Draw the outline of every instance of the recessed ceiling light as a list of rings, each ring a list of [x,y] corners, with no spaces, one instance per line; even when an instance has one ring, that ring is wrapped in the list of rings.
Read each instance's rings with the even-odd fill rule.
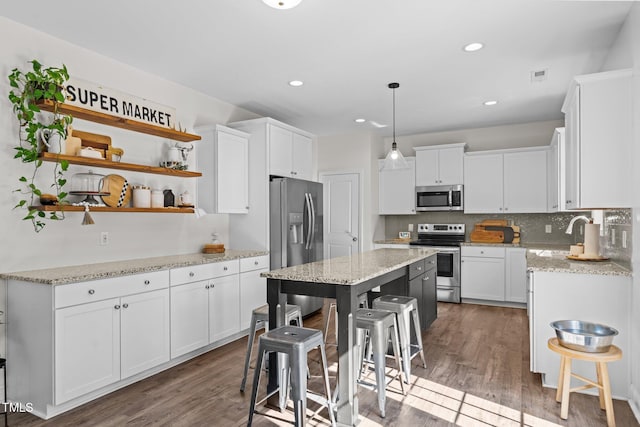
[[[288,83],[290,86],[297,87],[302,86],[304,83],[302,81],[298,80],[293,80]]]
[[[278,9],[289,9],[294,7],[298,5],[301,1],[302,0],[263,0],[263,2],[271,7]]]
[[[483,104],[483,105],[488,106],[492,106],[497,104],[499,102],[495,100],[488,100],[490,101],[485,101]]]
[[[362,118],[359,118],[354,120],[356,123],[364,123],[366,120]]]
[[[483,44],[478,42],[474,42],[466,45],[462,49],[467,52],[472,52],[477,51],[483,48],[484,46]]]

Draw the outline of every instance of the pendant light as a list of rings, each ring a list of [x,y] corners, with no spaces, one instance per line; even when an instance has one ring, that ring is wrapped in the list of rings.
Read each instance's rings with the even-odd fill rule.
[[[264,3],[274,8],[279,9],[289,9],[294,7],[298,5],[301,1],[302,0],[263,0]]]
[[[393,140],[391,149],[388,153],[386,157],[383,165],[382,170],[388,170],[407,169],[410,167],[408,163],[405,159],[401,152],[397,149],[397,145],[395,135],[395,89],[399,88],[399,83],[389,83],[388,86],[392,90],[393,94]]]

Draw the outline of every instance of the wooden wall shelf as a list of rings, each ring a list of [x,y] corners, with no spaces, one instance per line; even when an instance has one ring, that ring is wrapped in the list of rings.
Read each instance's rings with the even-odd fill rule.
[[[192,171],[171,169],[167,168],[120,162],[115,162],[103,159],[65,155],[60,155],[46,152],[42,152],[40,157],[43,161],[52,162],[57,162],[65,160],[72,164],[94,167],[100,167],[112,169],[127,170],[138,172],[166,175],[178,177],[200,177],[203,173]]]
[[[111,126],[130,130],[151,135],[162,137],[182,142],[198,141],[202,138],[198,135],[181,132],[176,130],[123,118],[104,113],[91,110],[72,105],[64,104],[58,104],[58,112],[62,114],[68,114],[75,118],[91,121]],[[54,103],[49,101],[37,104],[41,110],[53,112],[54,108]]]
[[[172,213],[191,214],[195,212],[194,208],[181,208],[177,207],[157,208],[145,208],[123,207],[119,208],[115,207],[101,207],[97,206],[95,207],[90,207],[90,212],[111,212],[144,213]],[[57,212],[61,211],[60,206],[54,205],[52,206],[33,206],[29,209],[35,209],[39,211],[52,212]],[[65,205],[63,210],[66,212],[81,212],[85,210],[84,206]]]

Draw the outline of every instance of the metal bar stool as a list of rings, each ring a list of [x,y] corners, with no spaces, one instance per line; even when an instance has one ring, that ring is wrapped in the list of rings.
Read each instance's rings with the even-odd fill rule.
[[[330,303],[330,304],[325,322],[324,332],[325,342],[326,345],[331,345],[336,346],[338,337],[338,328],[337,305],[335,301]],[[333,313],[334,319],[334,331],[335,343],[327,343],[330,320]],[[368,295],[369,294],[365,293],[358,296],[358,302],[360,308],[368,308]]]
[[[596,353],[584,352],[567,348],[560,345],[557,338],[550,338],[548,341],[548,348],[561,356],[561,362],[556,397],[556,401],[561,403],[561,418],[566,420],[568,415],[570,392],[573,392],[595,387],[598,389],[600,408],[606,410],[607,423],[608,427],[616,427],[610,385],[607,362],[616,361],[622,359],[622,351],[616,346],[612,344],[607,352]],[[597,382],[593,381],[571,372],[572,359],[595,362],[596,366]],[[570,389],[571,377],[577,378],[587,384]]]
[[[7,385],[6,364],[6,359],[4,358],[0,358],[0,369],[3,369],[4,379],[4,402],[6,406],[7,403],[8,403],[7,398]],[[7,419],[8,415],[8,411],[7,407],[5,406],[4,411],[4,425],[8,427],[8,421]]]
[[[402,394],[406,395],[403,378],[403,370],[400,355],[398,332],[396,317],[395,313],[386,310],[370,309],[358,309],[356,316],[356,323],[358,330],[358,343],[360,351],[360,359],[361,363],[358,378],[360,378],[364,366],[366,341],[371,346],[371,350],[375,373],[379,408],[381,413],[381,417],[385,417],[386,386],[385,373],[386,361],[385,363],[389,337],[391,337],[394,355],[397,365],[398,375],[394,376],[394,379],[399,376],[399,381],[401,386]]]
[[[328,411],[331,425],[335,425],[334,410],[330,395],[328,369],[322,331],[306,328],[286,325],[274,329],[263,334],[259,338],[258,360],[255,368],[250,409],[247,426],[251,426],[256,405],[262,402],[278,391],[282,394],[288,387],[286,379],[290,377],[291,397],[294,403],[295,426],[304,426],[306,422],[306,399],[308,398],[326,407]],[[279,357],[279,387],[270,393],[261,402],[256,402],[262,365],[264,361],[264,355],[269,352],[276,352],[285,357]],[[323,370],[323,379],[326,398],[311,392],[307,393],[307,355],[311,350],[320,347]]]
[[[405,381],[410,382],[411,359],[419,353],[424,368],[426,368],[426,364],[423,350],[417,300],[412,297],[389,295],[383,295],[373,300],[373,308],[391,311],[396,313],[398,325],[402,358],[404,369]],[[416,345],[411,344],[411,320],[415,329]]]
[[[256,331],[265,328],[265,332],[269,330],[268,323],[268,304],[255,308],[252,312],[250,331],[248,337],[247,350],[245,360],[243,376],[240,388],[240,392],[244,392],[245,388],[253,345],[255,337]],[[291,304],[286,304],[285,320],[288,325],[291,321],[296,320],[297,326],[303,326],[301,310],[299,306]]]

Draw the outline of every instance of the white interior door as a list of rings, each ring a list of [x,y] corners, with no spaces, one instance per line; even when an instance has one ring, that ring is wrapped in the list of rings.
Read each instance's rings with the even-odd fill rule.
[[[320,179],[323,184],[324,200],[324,228],[325,232],[324,241],[324,248],[325,258],[332,258],[359,253],[360,243],[360,173],[320,173]]]

